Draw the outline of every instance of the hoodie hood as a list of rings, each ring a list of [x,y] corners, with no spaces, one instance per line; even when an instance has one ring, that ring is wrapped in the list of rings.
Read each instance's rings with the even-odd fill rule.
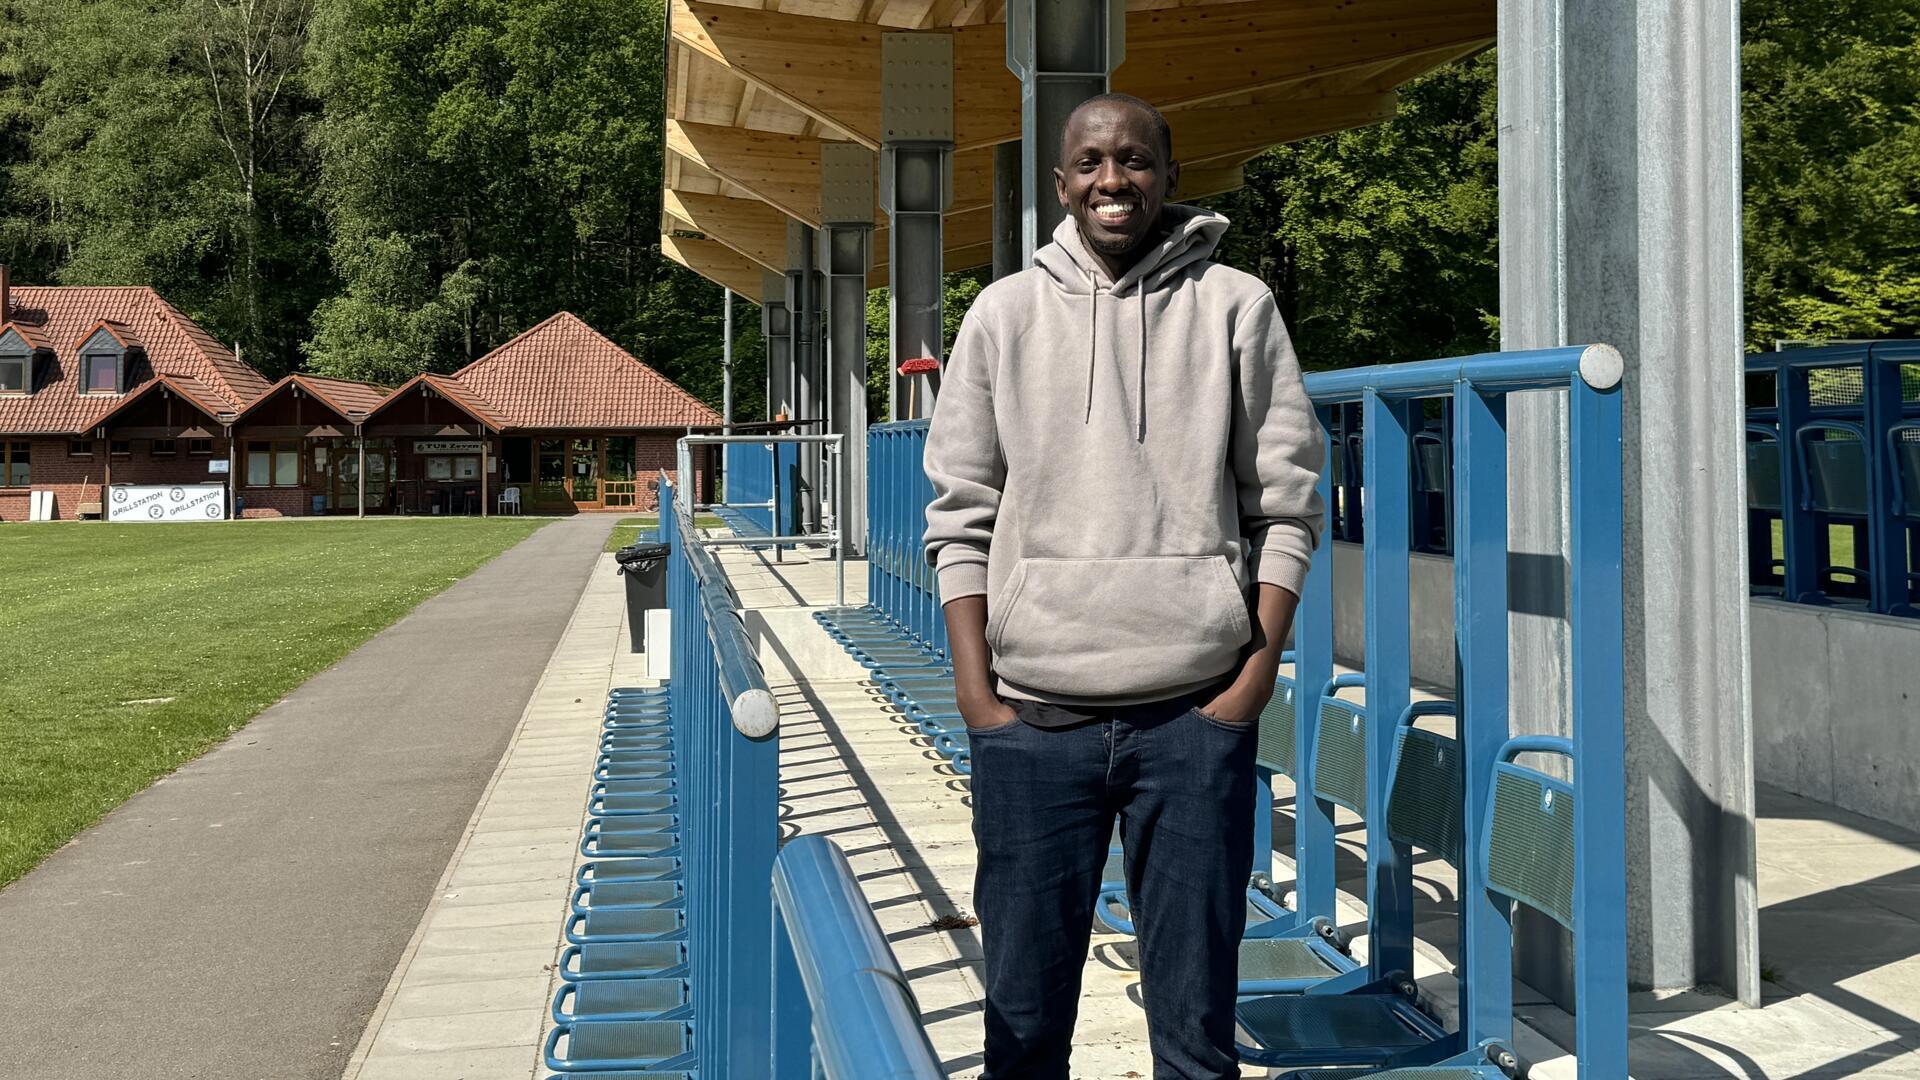
[[[1132,296],[1138,312],[1137,379],[1139,399],[1133,406],[1132,426],[1136,442],[1146,439],[1146,389],[1151,336],[1148,294],[1165,285],[1189,266],[1208,260],[1228,226],[1225,216],[1186,204],[1164,205],[1161,220],[1168,227],[1165,235],[1151,247],[1117,280],[1110,280],[1105,264],[1087,248],[1074,219],[1069,215],[1054,230],[1052,243],[1037,250],[1034,263],[1062,292],[1087,298],[1088,349],[1086,367],[1083,424],[1092,424],[1096,383],[1103,344],[1099,336],[1099,308],[1103,293],[1116,300]],[[1116,355],[1111,362],[1126,362]]]
[[[1073,218],[1069,216],[1055,228],[1051,244],[1041,247],[1035,254],[1035,264],[1064,290],[1074,294],[1088,294],[1100,289],[1121,297],[1138,288],[1145,292],[1159,287],[1185,267],[1210,258],[1229,223],[1223,215],[1191,205],[1169,203],[1162,208],[1162,221],[1169,225],[1168,233],[1149,249],[1117,280],[1110,279],[1104,264],[1087,248]]]

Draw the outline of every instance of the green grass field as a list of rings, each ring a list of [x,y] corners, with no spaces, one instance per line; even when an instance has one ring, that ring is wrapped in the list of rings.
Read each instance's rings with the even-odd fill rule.
[[[647,515],[624,518],[617,523],[604,548],[605,552],[614,552],[637,541],[643,532],[651,539],[657,527],[657,515]],[[712,528],[721,526],[721,521],[716,517],[703,514],[697,517],[696,523],[699,528]]]
[[[112,808],[244,725],[252,716],[419,604],[539,528],[539,520],[495,518],[458,520],[388,520],[156,525],[49,524],[0,526],[0,639],[9,645],[0,666],[0,885],[11,882]]]

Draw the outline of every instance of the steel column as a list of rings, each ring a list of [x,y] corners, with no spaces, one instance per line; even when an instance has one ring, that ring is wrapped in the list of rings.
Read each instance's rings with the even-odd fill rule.
[[[1030,266],[1036,249],[1049,241],[1053,230],[1066,215],[1057,198],[1053,173],[1066,120],[1075,107],[1087,99],[1109,91],[1109,74],[1124,61],[1125,0],[1009,0],[1007,7],[1007,65],[1021,81],[1021,267]]]
[[[768,272],[763,274],[762,331],[767,351],[767,420],[792,418],[791,316],[785,301],[786,282],[782,275]]]
[[[1369,855],[1368,906],[1370,933],[1368,960],[1372,979],[1413,970],[1411,850],[1391,840],[1385,811],[1389,803],[1388,764],[1393,759],[1400,717],[1411,701],[1410,645],[1411,603],[1410,589],[1411,405],[1407,399],[1389,399],[1370,389],[1363,400],[1364,462],[1368,522],[1364,544],[1367,785],[1366,843]]]
[[[1641,988],[1725,987],[1750,1004],[1759,1004],[1747,587],[1742,559],[1746,529],[1740,244],[1741,214],[1737,0],[1499,0],[1502,345],[1510,349],[1599,340],[1618,346],[1626,361],[1624,624],[1629,799],[1625,809],[1632,979]],[[1570,518],[1586,509],[1572,502],[1564,462],[1571,421],[1565,398],[1523,395],[1509,407],[1514,558],[1512,700],[1516,729],[1566,733],[1570,704]],[[1524,972],[1542,988],[1570,994],[1569,966],[1552,956],[1556,934],[1520,928]]]
[[[866,469],[867,419],[866,296],[874,213],[875,158],[872,152],[854,143],[829,143],[822,146],[822,218],[826,231],[821,256],[827,279],[829,432],[844,435],[832,484],[845,520],[836,520],[835,528],[850,556],[858,556],[867,549]]]
[[[943,213],[951,201],[953,124],[952,37],[945,34],[883,33],[881,201],[889,216],[890,417],[895,420],[930,416],[939,375],[902,376],[899,365],[912,359],[944,359],[943,308]]]
[[[723,291],[723,333],[722,348],[723,390],[723,431],[730,434],[733,412],[733,343],[734,337],[733,314],[733,293],[730,288]]]
[[[820,294],[816,265],[818,240],[815,228],[790,219],[787,224],[786,298],[790,314],[794,420],[820,420],[824,418],[824,360],[821,337]],[[818,526],[822,478],[818,455],[803,449],[800,455],[802,529],[810,529]]]
[[[994,166],[992,216],[992,278],[997,281],[1023,269],[1021,196],[1022,144],[1016,141],[998,144],[994,148]]]

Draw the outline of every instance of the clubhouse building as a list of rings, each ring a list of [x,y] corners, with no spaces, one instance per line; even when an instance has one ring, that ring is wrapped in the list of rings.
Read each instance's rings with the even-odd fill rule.
[[[199,502],[206,517],[392,514],[447,515],[652,508],[648,479],[674,467],[674,442],[689,429],[718,426],[720,415],[568,312],[558,313],[452,375],[422,374],[394,388],[297,373],[272,383],[149,287],[11,286],[0,267],[0,521],[102,516],[122,520],[131,497]]]

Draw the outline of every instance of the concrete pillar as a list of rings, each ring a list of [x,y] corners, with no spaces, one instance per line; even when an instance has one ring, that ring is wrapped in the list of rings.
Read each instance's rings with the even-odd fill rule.
[[[767,272],[763,274],[762,331],[767,351],[767,420],[793,416],[792,400],[791,319],[785,298],[786,281],[783,275]]]
[[[817,234],[812,227],[790,219],[787,224],[786,298],[790,314],[794,420],[821,420],[824,412],[824,360],[821,335],[820,298],[816,260]],[[811,452],[814,448],[802,446],[799,456],[799,469],[802,488],[800,506],[802,529],[814,528],[819,522],[819,501],[822,479],[818,456]],[[817,433],[817,426],[799,428],[804,433]]]
[[[1054,176],[1061,134],[1068,116],[1083,101],[1108,91],[1110,72],[1124,60],[1125,0],[1009,0],[1007,7],[1007,64],[1022,84],[1021,195],[1021,267],[1031,265],[1034,252],[1048,241],[1066,212],[1059,206]]]
[[[1017,272],[1023,268],[1022,254],[1021,175],[1022,142],[998,143],[994,148],[994,168],[992,214],[992,278],[998,280]]]
[[[1499,0],[1501,345],[1513,349],[1604,340],[1626,357],[1626,539],[1624,593],[1628,785],[1626,822],[1630,978],[1641,988],[1717,987],[1753,1005],[1759,1001],[1747,590],[1740,553],[1745,543],[1740,235],[1741,219],[1737,0]],[[1519,395],[1509,406],[1512,585],[1512,717],[1516,730],[1565,729],[1568,710],[1566,404],[1547,395]],[[1522,926],[1523,973],[1547,990],[1555,985],[1552,933]]]
[[[866,497],[867,357],[866,295],[874,216],[875,155],[856,143],[829,143],[822,146],[822,219],[825,226],[821,257],[827,278],[829,431],[845,437],[832,487],[842,516],[836,523],[851,558],[866,550]]]
[[[898,374],[901,362],[917,359],[943,360],[943,214],[952,198],[953,99],[952,38],[948,34],[883,33],[881,201],[889,216],[890,417],[897,420],[930,416],[939,375],[908,377]]]

